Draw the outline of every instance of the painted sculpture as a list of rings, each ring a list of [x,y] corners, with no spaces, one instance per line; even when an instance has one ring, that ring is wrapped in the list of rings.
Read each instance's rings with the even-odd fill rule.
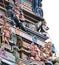
[[[2,41],[5,43],[9,44],[9,41],[11,37],[12,33],[10,27],[8,23],[5,23],[2,30]]]

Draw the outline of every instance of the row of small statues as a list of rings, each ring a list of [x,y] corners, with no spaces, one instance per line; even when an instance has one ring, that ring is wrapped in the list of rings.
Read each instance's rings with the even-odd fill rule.
[[[33,24],[25,22],[22,22],[23,27],[27,27],[34,31],[40,32],[43,33],[47,33],[47,29],[48,31],[49,29],[45,21],[43,20],[44,21],[40,21],[37,23]]]
[[[52,52],[51,47],[51,42],[47,43],[46,43],[44,48],[42,47],[40,47],[36,46],[33,42],[29,47],[29,49],[30,57],[29,57],[31,61],[33,60],[34,62],[35,60],[40,62],[40,61],[44,63],[45,62],[49,61],[53,61],[53,58],[52,57],[54,53]],[[2,34],[2,41],[5,43],[9,44],[9,41],[12,35],[12,30],[11,32],[10,26],[6,21],[6,17],[4,15],[0,14],[1,15],[3,16],[0,16],[0,25],[3,25],[1,32]]]
[[[30,43],[32,44],[28,47],[29,49],[30,56],[29,57],[29,61],[33,62],[34,61],[38,61],[40,63],[37,65],[46,65],[44,64],[48,65],[47,64],[53,65],[54,60],[55,61],[54,57],[56,56],[55,50],[52,49],[52,47],[53,47],[51,42],[47,42],[49,43],[45,43],[45,47],[35,45],[34,43]]]
[[[37,23],[35,25],[25,22],[18,22],[14,21],[19,24],[16,25],[16,27],[18,27],[23,28],[21,26],[30,28],[31,30],[36,31],[40,33],[40,32],[43,33],[47,33],[48,28],[49,29],[46,25],[46,22],[44,21]],[[3,41],[6,42],[9,44],[9,42],[8,42],[11,37],[12,33],[11,28],[10,30],[10,25],[7,23],[10,21],[7,21],[7,17],[3,14],[0,14],[0,25],[3,25],[2,31]],[[17,20],[16,17],[15,20]],[[13,21],[9,22],[12,23],[12,22]],[[8,32],[8,33],[7,34],[7,32]],[[4,37],[5,37],[5,38],[4,39]],[[4,41],[4,40],[5,40],[6,41]]]
[[[59,57],[56,56],[56,54],[55,50],[52,49],[53,45],[51,42],[46,42],[44,47],[40,45],[38,46],[34,44],[36,43],[31,43],[28,47],[29,50],[28,51],[29,55],[28,53],[28,57],[27,60],[23,59],[26,61],[30,61],[28,62],[38,65],[56,65],[57,64],[58,65],[59,63]],[[24,64],[22,61],[19,61],[18,64],[15,65],[17,65]],[[25,65],[26,65],[27,64],[25,64]]]
[[[13,0],[15,4],[13,5],[13,7],[11,7],[12,5],[11,5],[11,1],[8,7],[8,9],[7,12],[6,12],[7,14],[6,14],[6,17],[8,17],[9,20],[10,18],[13,19],[14,22],[11,21],[7,21],[12,24],[12,25],[20,28],[21,27],[21,24],[22,24],[20,20],[24,21],[26,24],[25,17],[24,17],[24,13],[22,12],[22,9],[21,9],[22,6],[21,4],[18,4],[19,1],[18,0],[17,1],[16,0]],[[40,21],[34,25],[32,24],[27,23],[27,25],[29,25],[29,28],[35,31],[46,32],[49,28],[47,27],[45,20],[42,21]],[[35,3],[38,4],[38,2],[41,2],[42,0],[32,0],[33,1],[33,3]],[[39,5],[37,5],[38,7]],[[16,21],[18,21],[16,22]],[[21,1],[21,0],[20,0]],[[25,24],[24,25],[25,25]]]
[[[42,6],[42,0],[26,0],[32,3],[32,11],[37,15],[41,17],[43,17],[43,13]],[[18,3],[16,4],[22,4],[23,0],[11,0],[13,1],[10,0],[10,3],[14,4]],[[12,7],[11,6],[11,8],[12,8]]]
[[[4,15],[0,14],[0,25],[2,25],[2,28],[0,33],[2,34],[2,41],[5,43],[9,44],[9,41],[11,37],[12,33],[10,27],[11,26],[7,23]]]
[[[21,27],[23,23],[24,26],[26,26],[34,31],[41,32],[41,33],[46,33],[49,28],[48,28],[47,23],[45,22],[45,20],[41,21],[38,22],[38,23],[35,24],[28,23],[25,20],[24,14],[21,8],[22,6],[21,4],[19,5],[17,1],[15,2],[15,5],[12,8],[11,10],[9,8],[7,11],[8,14],[5,15],[5,20],[7,20],[7,22],[9,22],[10,24],[15,27],[23,28]],[[11,20],[9,20],[11,18]],[[20,21],[23,21],[23,22]],[[9,7],[10,8],[10,7]],[[9,10],[10,10],[10,11]],[[4,15],[3,16],[4,16]],[[13,20],[13,21],[12,20]]]

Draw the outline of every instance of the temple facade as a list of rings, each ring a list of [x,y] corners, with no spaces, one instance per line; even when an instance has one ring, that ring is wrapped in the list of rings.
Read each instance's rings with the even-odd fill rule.
[[[47,31],[49,30],[49,26],[48,28],[47,23],[43,17],[44,16],[42,6],[42,0],[0,0],[0,65],[59,65],[59,58],[57,58],[55,48],[51,41],[45,42],[45,41],[49,39],[49,36]]]

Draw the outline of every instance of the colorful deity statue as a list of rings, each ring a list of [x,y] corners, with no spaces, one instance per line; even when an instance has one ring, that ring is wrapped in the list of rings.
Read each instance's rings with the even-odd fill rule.
[[[40,60],[40,50],[35,44],[34,52],[35,50],[36,54],[34,58],[35,58],[35,60],[40,62],[41,58]]]
[[[2,41],[5,43],[9,44],[9,41],[11,37],[12,33],[10,27],[11,26],[7,23],[6,22],[3,26],[2,31]]]
[[[49,42],[45,44],[44,52],[46,55],[46,59],[49,60],[51,59],[53,54],[51,50],[51,43]]]
[[[16,2],[14,7],[13,8],[14,13],[15,11],[16,16],[18,19],[19,20],[25,20],[24,15],[24,14],[21,8],[23,6],[20,4],[21,5],[17,4],[19,2]]]
[[[32,43],[29,48],[31,56],[30,59],[33,60],[40,61],[40,52],[39,48],[35,45],[33,44],[35,43]]]

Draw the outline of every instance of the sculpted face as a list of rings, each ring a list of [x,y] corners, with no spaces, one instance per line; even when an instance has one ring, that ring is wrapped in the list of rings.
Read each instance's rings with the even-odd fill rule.
[[[45,44],[46,49],[47,48],[51,48],[52,43],[50,42],[49,42]]]

